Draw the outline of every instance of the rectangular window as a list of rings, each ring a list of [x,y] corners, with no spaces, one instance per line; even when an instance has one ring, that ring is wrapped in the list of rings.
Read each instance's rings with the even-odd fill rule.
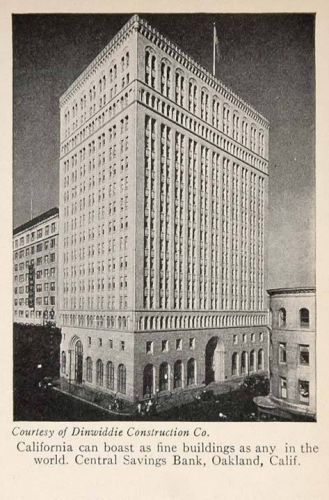
[[[233,344],[238,344],[238,335],[234,334],[233,337]]]
[[[153,353],[153,342],[151,341],[147,341],[146,344],[146,353]]]
[[[102,338],[100,338],[99,337],[98,342],[99,347],[102,347]]]
[[[279,363],[285,363],[287,362],[287,358],[286,343],[280,342],[279,345]]]
[[[39,229],[37,232],[37,238],[41,238],[42,237],[42,233],[43,233],[42,229]]]
[[[299,380],[298,383],[299,397],[300,403],[307,404],[309,404],[309,381],[301,380]]]
[[[55,305],[55,296],[50,296],[50,305]]]
[[[111,339],[109,339],[109,345],[110,349],[113,349],[113,340]]]
[[[88,336],[88,347],[92,346],[91,345],[91,338],[92,337]]]
[[[194,349],[195,347],[195,338],[190,338],[189,341],[189,347],[190,349]]]
[[[286,399],[287,397],[287,382],[286,378],[282,377],[280,377],[280,392],[281,398]]]
[[[299,345],[299,364],[304,365],[309,365],[309,345]]]
[[[182,350],[182,339],[176,339],[176,350]]]
[[[167,352],[168,350],[168,340],[162,340],[161,348],[162,352]]]
[[[123,341],[120,342],[121,350],[124,351],[125,349],[125,342]]]

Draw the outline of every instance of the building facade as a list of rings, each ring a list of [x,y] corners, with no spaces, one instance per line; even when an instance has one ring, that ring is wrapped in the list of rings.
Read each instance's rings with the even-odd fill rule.
[[[270,300],[270,310],[272,329],[272,346],[270,360],[270,378],[271,390],[268,398],[258,398],[257,401],[260,412],[289,419],[293,419],[299,416],[315,418],[316,414],[316,346],[315,303],[315,288],[298,288],[269,290]]]
[[[56,324],[57,298],[57,277],[59,217],[59,209],[55,207],[14,229],[13,234],[13,254],[14,258],[13,269],[13,321],[19,323],[44,324],[48,322]]]
[[[61,133],[60,168],[60,244],[59,306],[62,331],[62,376],[76,383],[119,394],[131,400],[136,400],[158,391],[178,390],[216,381],[225,381],[268,370],[268,316],[265,301],[264,272],[268,169],[268,121],[138,16],[134,16],[75,81],[60,99]]]

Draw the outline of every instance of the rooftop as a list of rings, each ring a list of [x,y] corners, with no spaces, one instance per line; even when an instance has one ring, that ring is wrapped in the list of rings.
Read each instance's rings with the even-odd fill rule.
[[[133,15],[114,37],[73,82],[60,98],[60,106],[62,106],[83,83],[88,77],[111,51],[117,48],[120,43],[128,37],[132,29],[137,27],[144,36],[150,39],[173,57],[203,80],[208,81],[206,82],[227,98],[229,98],[237,105],[254,118],[259,120],[265,127],[269,127],[269,121],[250,105],[237,95],[220,80],[185,53],[175,44],[161,34],[148,23],[137,15]]]
[[[54,207],[49,210],[35,217],[21,225],[13,229],[13,235],[15,235],[25,230],[30,228],[43,221],[57,214],[59,214],[59,210],[58,207]]]

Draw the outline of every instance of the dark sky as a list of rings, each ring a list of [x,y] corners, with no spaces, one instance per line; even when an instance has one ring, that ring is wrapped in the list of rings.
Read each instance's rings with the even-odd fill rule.
[[[235,92],[270,120],[269,198],[267,287],[315,285],[315,193],[314,142],[315,105],[314,16],[309,14],[207,15],[141,15],[152,25],[210,71],[212,67],[212,23],[215,21],[220,44],[221,59],[216,72],[218,77]],[[58,204],[59,162],[59,97],[82,71],[112,38],[131,15],[14,15],[13,20],[14,109],[14,167],[13,178],[14,208],[14,227],[30,218],[30,194],[32,186],[34,216]]]

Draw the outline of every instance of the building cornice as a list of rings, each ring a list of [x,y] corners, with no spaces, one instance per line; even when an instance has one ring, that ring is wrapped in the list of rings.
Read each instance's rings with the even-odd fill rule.
[[[82,87],[87,78],[96,71],[106,58],[109,58],[111,54],[123,44],[130,35],[132,31],[136,30],[155,45],[168,54],[168,56],[174,59],[206,84],[210,86],[224,98],[237,107],[250,117],[267,129],[269,128],[269,121],[252,107],[239,97],[228,87],[210,73],[207,70],[185,53],[176,45],[138,16],[134,15],[122,28],[109,43],[70,86],[60,99],[60,107],[66,104],[70,98],[74,96]]]
[[[15,236],[21,232],[26,230],[46,221],[46,220],[51,218],[55,216],[59,217],[59,211],[58,207],[55,207],[39,215],[28,221],[17,227],[13,230],[13,235]]]
[[[311,287],[297,287],[283,288],[271,289],[267,290],[267,292],[270,296],[277,295],[294,295],[308,293],[315,293],[317,289],[313,286]]]

